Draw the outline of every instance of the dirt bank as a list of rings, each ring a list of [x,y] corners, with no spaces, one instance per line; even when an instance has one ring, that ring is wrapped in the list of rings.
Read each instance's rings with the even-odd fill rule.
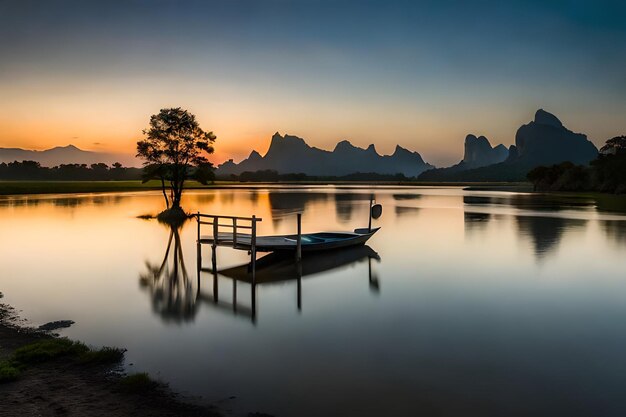
[[[0,416],[200,416],[220,416],[214,408],[202,407],[190,404],[162,384],[158,384],[141,374],[136,378],[129,378],[119,371],[119,364],[93,361],[88,363],[69,354],[61,357],[29,364],[20,368],[21,372],[15,381],[0,382]],[[40,331],[23,327],[10,307],[0,303],[0,365],[15,362],[16,353],[26,347],[45,343],[54,337]]]

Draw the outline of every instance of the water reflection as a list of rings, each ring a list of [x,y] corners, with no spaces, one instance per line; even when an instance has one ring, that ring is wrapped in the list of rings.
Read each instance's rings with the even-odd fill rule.
[[[610,240],[619,246],[626,246],[626,222],[617,220],[605,220],[600,223],[603,231]]]
[[[303,212],[306,210],[306,206],[318,201],[325,201],[328,199],[329,195],[325,193],[313,192],[287,192],[269,191],[269,203],[272,211]]]
[[[625,415],[626,403],[621,394],[626,383],[625,280],[626,216],[594,207],[601,198],[549,197],[451,188],[333,187],[292,187],[188,191],[183,204],[187,210],[262,217],[260,234],[292,233],[296,223],[283,213],[303,210],[303,231],[344,230],[365,225],[368,194],[374,193],[386,210],[376,225],[383,228],[369,243],[382,256],[382,262],[367,246],[351,256],[305,257],[300,269],[289,259],[259,259],[258,283],[252,287],[245,265],[234,278],[228,268],[249,261],[247,253],[220,248],[218,264],[226,268],[216,273],[203,270],[196,276],[196,232],[194,223],[173,230],[135,217],[162,207],[161,192],[83,196],[33,196],[0,198],[0,292],[36,324],[67,318],[78,322],[62,334],[97,346],[108,344],[128,347],[128,359],[139,372],[149,372],[171,382],[173,389],[212,400],[236,395],[240,406],[232,416],[259,409],[279,416],[546,415]],[[33,262],[33,244],[52,239]],[[620,198],[610,199],[610,207],[619,207]],[[274,220],[285,219],[277,228]]]
[[[153,311],[162,318],[164,322],[178,322],[193,321],[197,313],[197,291],[185,265],[183,247],[181,242],[180,231],[181,225],[169,225],[170,231],[163,259],[160,263],[145,262],[146,271],[140,274],[139,282],[141,287],[145,289],[150,293]]]
[[[475,232],[473,231],[484,230],[488,223],[491,219],[492,215],[490,213],[470,212],[464,211],[464,226],[466,231]]]
[[[372,260],[380,262],[380,257],[370,246],[361,246],[328,252],[315,252],[304,255],[299,263],[295,261],[292,254],[270,253],[257,260],[254,280],[250,263],[217,271],[199,266],[198,294],[200,299],[208,304],[223,310],[232,311],[233,314],[248,316],[255,324],[257,317],[257,287],[294,281],[297,283],[296,297],[298,311],[302,310],[302,279],[322,274],[329,271],[341,269],[368,260],[368,284],[371,291],[375,293],[380,292],[380,280],[377,273],[373,271]],[[220,277],[228,278],[231,282],[231,298],[220,297]],[[249,305],[241,304],[238,292],[238,283],[247,284],[250,300]],[[206,293],[200,286],[206,276],[211,276],[212,284],[212,293]]]
[[[521,236],[526,236],[530,238],[534,249],[534,252],[538,259],[546,258],[545,256],[556,249],[564,233],[572,229],[586,226],[587,220],[574,219],[559,217],[529,216],[515,216],[516,223]]]
[[[0,197],[0,207],[28,207],[49,206],[72,208],[87,205],[99,206],[108,205],[119,205],[127,197],[119,194],[111,195],[103,194],[97,195],[52,197],[45,195],[32,195],[20,196]]]
[[[395,206],[394,210],[397,217],[411,216],[415,216],[419,213],[420,209],[419,207],[403,206]]]

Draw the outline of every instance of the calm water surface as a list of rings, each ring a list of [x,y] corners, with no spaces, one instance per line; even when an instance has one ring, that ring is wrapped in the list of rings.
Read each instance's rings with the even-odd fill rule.
[[[170,383],[175,390],[218,403],[228,414],[242,415],[259,410],[281,416],[403,416],[626,415],[626,255],[626,216],[599,211],[594,200],[585,198],[559,198],[517,193],[465,191],[459,188],[373,188],[302,187],[243,189],[188,192],[183,203],[187,211],[261,217],[260,234],[295,232],[295,213],[303,212],[303,231],[346,230],[366,226],[370,192],[384,207],[383,217],[374,224],[382,227],[363,250],[305,261],[302,281],[285,271],[282,281],[251,285],[219,275],[216,282],[209,272],[197,273],[195,221],[177,230],[135,216],[160,211],[162,203],[159,193],[1,197],[0,202],[0,291],[33,325],[69,318],[77,323],[61,333],[97,346],[114,345],[128,348],[126,366],[133,371],[146,371]],[[221,269],[246,263],[247,254],[220,247],[217,257]],[[209,247],[204,247],[203,266],[209,266]]]

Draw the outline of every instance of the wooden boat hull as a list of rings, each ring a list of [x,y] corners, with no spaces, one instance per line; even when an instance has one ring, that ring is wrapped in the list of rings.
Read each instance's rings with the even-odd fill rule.
[[[313,252],[339,249],[364,245],[380,228],[376,228],[362,233],[352,232],[322,232],[306,234],[302,234],[301,248],[302,252]],[[259,251],[267,252],[280,251],[294,251],[296,248],[296,243],[297,235],[287,237],[289,245],[287,246],[280,245],[274,246],[269,245],[264,247],[263,244],[256,243]]]
[[[381,228],[372,228],[371,230],[365,229],[357,229],[353,232],[322,232],[301,235],[301,248],[302,252],[310,252],[332,250],[363,245]],[[258,236],[256,239],[256,252],[263,252],[295,251],[297,247],[297,235],[279,235],[275,236]],[[251,247],[251,236],[248,234],[237,234],[236,244],[234,244],[232,233],[220,233],[218,236],[218,245],[225,246],[233,246],[239,249],[247,249]],[[204,237],[200,239],[200,243],[213,243],[212,237]]]

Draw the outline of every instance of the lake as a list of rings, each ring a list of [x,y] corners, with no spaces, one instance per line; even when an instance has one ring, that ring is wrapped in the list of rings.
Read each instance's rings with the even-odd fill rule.
[[[168,383],[176,391],[218,404],[228,415],[244,415],[253,410],[281,416],[492,416],[541,415],[626,416],[626,276],[626,215],[601,210],[595,198],[465,190],[461,188],[301,186],[222,189],[186,192],[183,205],[188,212],[260,217],[259,234],[294,233],[297,213],[301,211],[303,232],[346,230],[367,226],[370,194],[383,206],[383,216],[373,224],[382,228],[361,250],[304,259],[301,281],[288,274],[273,281],[252,285],[197,270],[196,223],[190,220],[179,230],[136,217],[163,209],[160,192],[0,197],[0,292],[33,325],[69,318],[77,323],[59,333],[95,346],[110,345],[128,348],[125,367],[132,372],[147,372]],[[217,257],[220,270],[247,263],[248,253],[219,247]],[[210,247],[203,245],[203,268],[210,267]]]

